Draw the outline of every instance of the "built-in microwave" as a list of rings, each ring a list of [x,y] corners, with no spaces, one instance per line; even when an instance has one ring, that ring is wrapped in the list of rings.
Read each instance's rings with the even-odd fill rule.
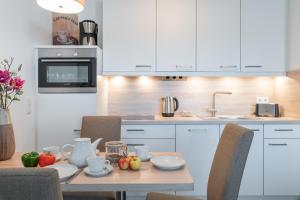
[[[65,58],[54,57],[46,58],[48,57],[39,58],[38,65],[38,92],[41,93],[96,93],[97,89],[97,65],[96,58],[92,57],[86,58]]]

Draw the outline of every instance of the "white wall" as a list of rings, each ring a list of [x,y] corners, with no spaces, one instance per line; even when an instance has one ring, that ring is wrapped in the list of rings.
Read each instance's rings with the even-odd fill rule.
[[[14,57],[16,66],[22,62],[23,66],[22,77],[26,80],[25,91],[20,102],[14,103],[11,108],[12,116],[15,132],[17,151],[27,151],[35,149],[35,143],[34,96],[33,89],[35,85],[34,77],[35,71],[33,51],[35,45],[46,45],[51,44],[51,30],[52,24],[51,17],[51,13],[37,6],[34,0],[10,0],[1,2],[0,11],[0,59]],[[100,22],[100,16],[102,15],[100,11],[101,7],[101,0],[87,0],[85,10],[79,16],[79,20],[86,19],[93,19]],[[32,105],[31,114],[27,113],[29,108],[28,104]]]
[[[288,23],[289,21],[288,27],[289,25],[288,34],[288,59],[289,71],[298,70],[300,70],[300,55],[299,57],[300,51],[300,11],[299,13],[300,7],[300,1],[298,0],[290,0],[289,9],[289,18]]]

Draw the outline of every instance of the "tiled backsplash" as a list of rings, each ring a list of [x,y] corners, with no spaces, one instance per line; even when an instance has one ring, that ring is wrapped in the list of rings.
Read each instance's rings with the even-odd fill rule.
[[[235,78],[231,77],[213,78],[198,78],[189,78],[185,81],[162,81],[161,78],[145,77],[138,77],[134,78],[124,77],[108,77],[108,113],[111,114],[125,115],[132,114],[149,114],[151,115],[160,113],[160,99],[165,96],[174,96],[178,98],[180,104],[179,111],[187,111],[204,116],[210,115],[206,110],[211,107],[212,101],[212,94],[216,91],[229,91],[233,93],[232,95],[223,95],[217,96],[216,105],[219,114],[227,114],[248,115],[253,113],[255,108],[256,98],[258,96],[269,96],[271,101],[275,100],[274,87],[274,78],[270,77],[261,77],[251,78],[247,77]]]

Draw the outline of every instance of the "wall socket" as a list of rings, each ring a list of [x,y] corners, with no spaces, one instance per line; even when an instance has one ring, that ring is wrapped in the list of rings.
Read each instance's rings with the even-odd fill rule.
[[[256,97],[256,103],[259,104],[269,103],[269,97]]]
[[[162,77],[162,80],[165,81],[186,81],[187,79],[187,77],[179,76],[166,76]]]

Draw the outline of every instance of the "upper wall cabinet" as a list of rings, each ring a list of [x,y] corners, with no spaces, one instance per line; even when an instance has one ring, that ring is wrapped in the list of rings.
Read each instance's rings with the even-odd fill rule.
[[[119,72],[150,71],[155,71],[156,25],[156,0],[104,0],[103,3],[103,60],[103,67],[104,71]]]
[[[195,71],[196,53],[196,0],[158,0],[157,3],[157,71]]]
[[[241,66],[242,71],[249,72],[282,72],[286,71],[286,24],[287,0],[242,0],[242,37],[241,59],[242,68]]]
[[[197,71],[240,71],[240,0],[197,0]]]

